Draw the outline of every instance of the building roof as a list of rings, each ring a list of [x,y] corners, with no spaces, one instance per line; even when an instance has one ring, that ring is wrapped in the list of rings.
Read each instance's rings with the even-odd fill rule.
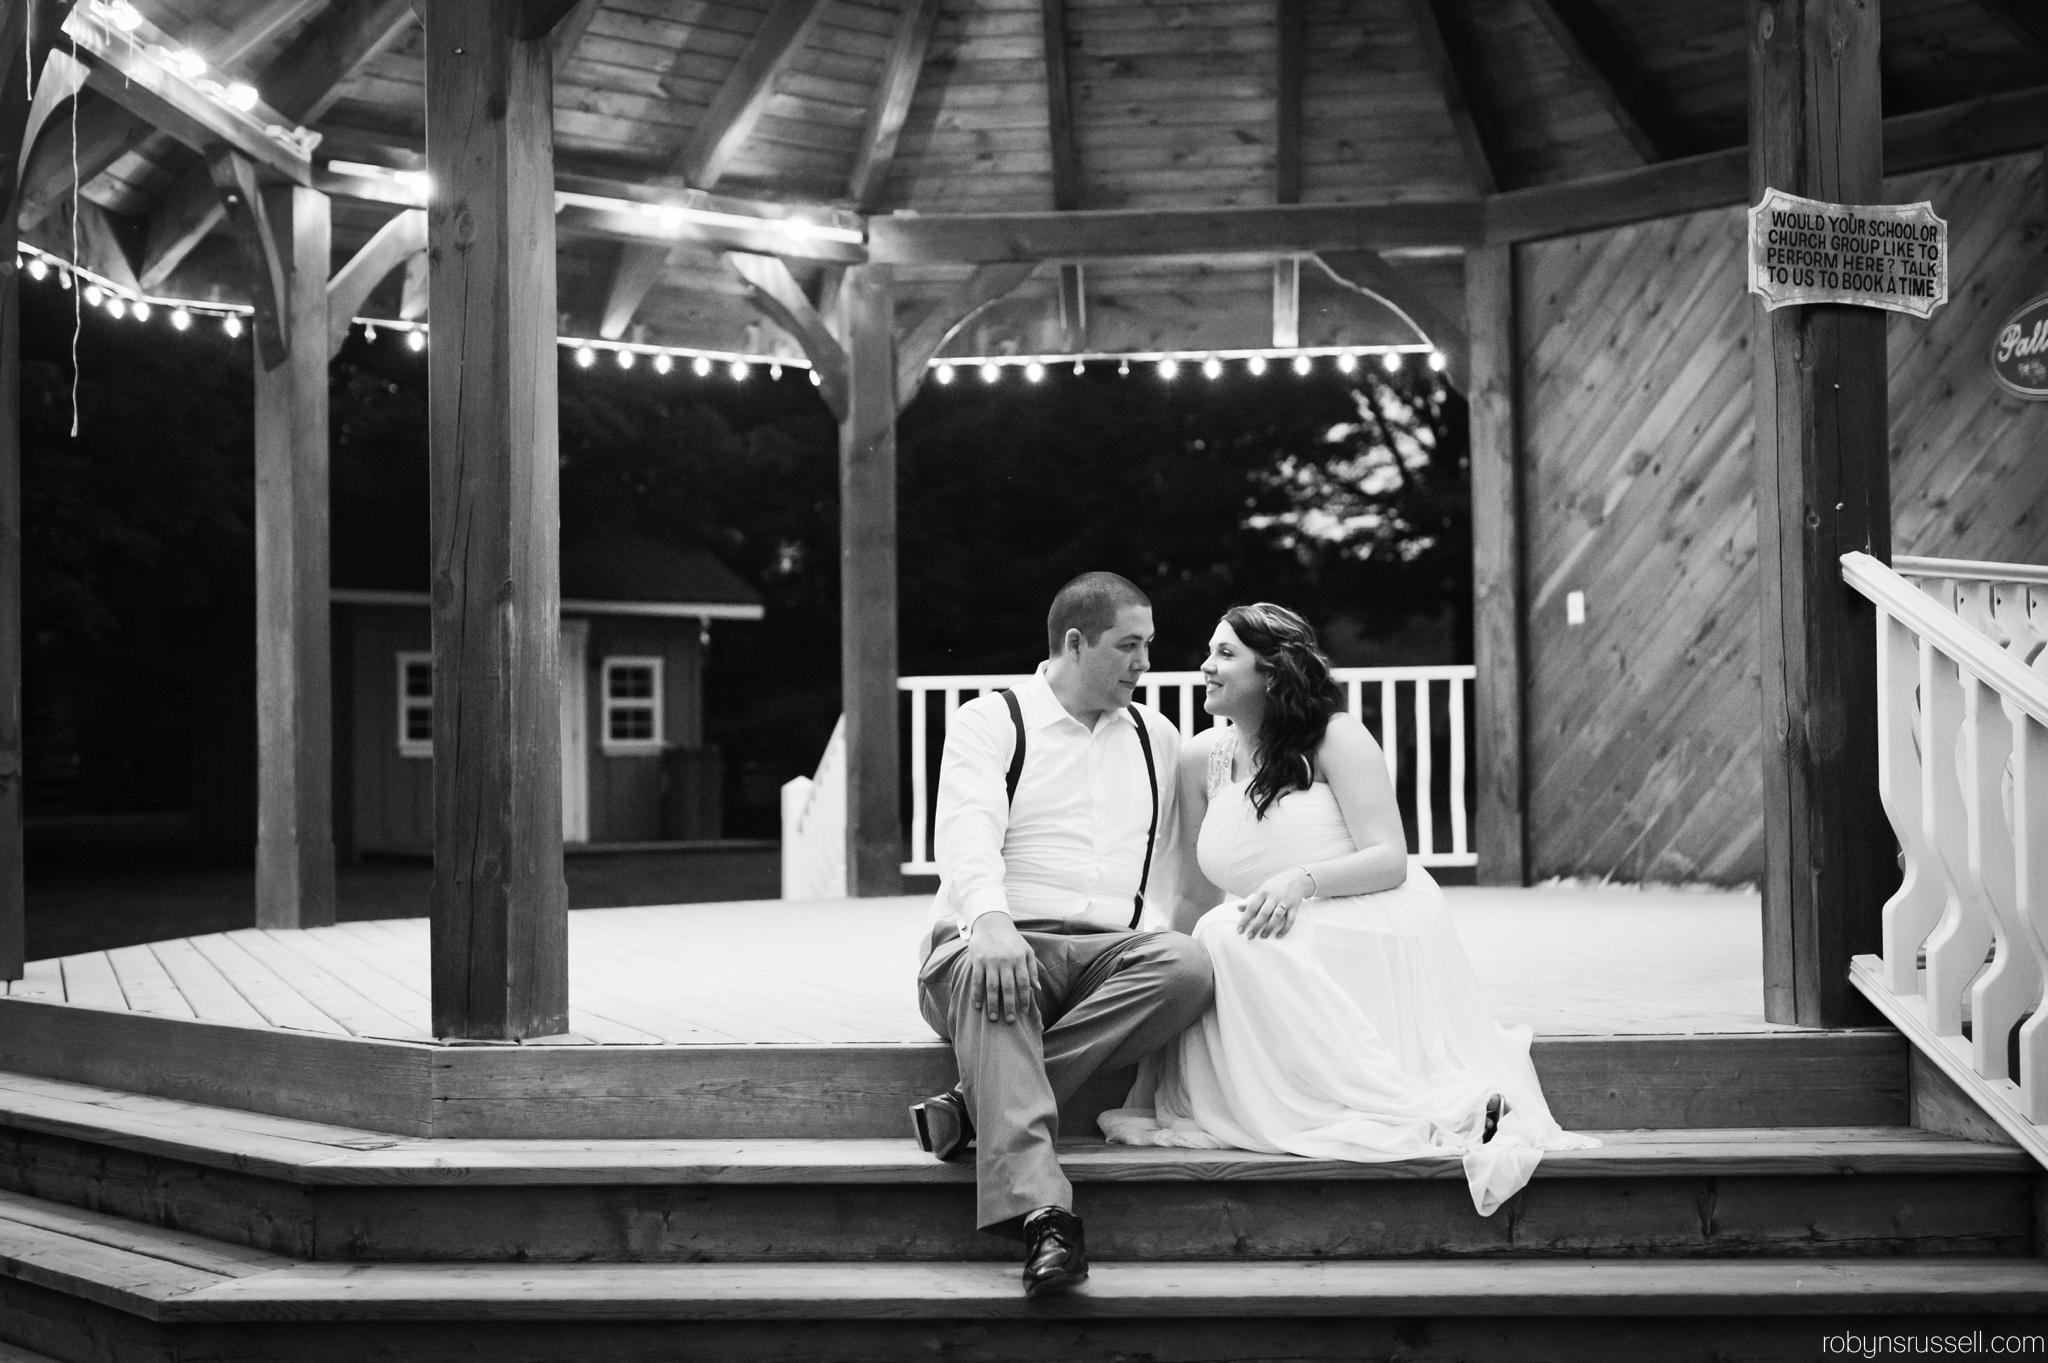
[[[640,615],[760,620],[765,612],[761,594],[735,571],[703,549],[681,549],[647,536],[624,534],[564,541],[559,555],[562,608],[571,613]],[[379,552],[389,546],[353,541],[334,545],[332,598],[343,603],[428,605],[429,569],[426,554]]]

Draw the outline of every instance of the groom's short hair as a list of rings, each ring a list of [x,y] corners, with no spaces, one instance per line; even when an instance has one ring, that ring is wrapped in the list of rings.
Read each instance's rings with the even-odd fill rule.
[[[1064,585],[1055,596],[1047,617],[1048,658],[1059,656],[1068,630],[1079,629],[1086,643],[1093,647],[1105,631],[1112,627],[1121,611],[1129,606],[1150,607],[1149,598],[1131,581],[1113,572],[1095,571],[1079,575]]]

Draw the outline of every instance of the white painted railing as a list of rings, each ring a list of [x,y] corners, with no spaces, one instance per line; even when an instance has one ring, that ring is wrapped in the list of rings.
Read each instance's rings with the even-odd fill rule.
[[[1345,688],[1349,712],[1372,728],[1384,751],[1402,803],[1413,812],[1411,852],[1426,866],[1475,866],[1466,794],[1469,708],[1475,669],[1470,665],[1333,668],[1334,678]],[[1023,675],[904,677],[897,684],[909,696],[910,859],[903,864],[905,874],[936,874],[931,827],[936,800],[935,775],[946,721],[964,700],[1029,679]],[[1202,681],[1199,671],[1147,673],[1139,697],[1190,735],[1212,723],[1201,707]],[[1448,761],[1439,773],[1436,750],[1440,716]],[[1438,825],[1439,804],[1447,815],[1445,828]]]
[[[1903,883],[1883,910],[1883,955],[1853,958],[1851,980],[1889,1019],[2037,1158],[2048,1164],[2048,1010],[2042,996],[2048,973],[2048,649],[2048,567],[1899,557],[1890,569],[1867,555],[1853,552],[1843,557],[1844,580],[1876,605],[1879,767],[1882,801],[1902,849]]]
[[[781,788],[781,840],[782,898],[793,900],[846,898],[847,894],[845,847],[846,836],[845,723],[843,716],[836,723],[814,777],[795,777]]]

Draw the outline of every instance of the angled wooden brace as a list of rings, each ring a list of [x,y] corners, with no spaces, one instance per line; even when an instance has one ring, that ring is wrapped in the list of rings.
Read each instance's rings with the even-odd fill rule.
[[[1313,257],[1330,278],[1355,291],[1371,297],[1396,313],[1445,356],[1445,376],[1462,393],[1468,393],[1470,345],[1467,328],[1457,314],[1442,306],[1375,250],[1324,251]]]
[[[899,339],[897,397],[899,411],[909,404],[924,383],[930,362],[948,340],[980,311],[1014,291],[1034,272],[1037,262],[1004,262],[982,265],[948,295],[938,301]]]
[[[822,397],[837,420],[845,420],[848,402],[848,362],[845,350],[831,333],[821,315],[804,294],[785,262],[779,258],[740,252],[726,252],[724,259],[748,285],[748,298],[754,307],[797,339],[817,374]]]
[[[424,210],[404,210],[391,219],[327,282],[329,326],[328,357],[337,355],[346,339],[353,318],[379,283],[394,269],[424,254],[427,246],[427,219]]]
[[[229,147],[215,147],[208,155],[209,170],[222,201],[229,226],[250,268],[256,340],[266,368],[275,368],[289,357],[289,343],[282,322],[287,296],[286,266],[265,211],[254,162]]]

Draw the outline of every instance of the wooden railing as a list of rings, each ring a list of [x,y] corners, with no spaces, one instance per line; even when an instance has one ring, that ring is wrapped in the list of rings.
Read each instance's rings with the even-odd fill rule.
[[[1468,727],[1474,669],[1471,665],[1336,668],[1332,673],[1346,691],[1348,709],[1374,732],[1386,755],[1410,834],[1410,850],[1425,866],[1474,866],[1467,799]],[[936,799],[936,774],[946,721],[964,699],[1028,680],[1021,676],[929,676],[900,678],[899,689],[909,697],[910,859],[903,864],[905,874],[936,874],[931,825]],[[1213,722],[1201,707],[1202,679],[1198,671],[1147,673],[1138,698],[1178,725],[1183,735],[1192,735]]]
[[[1851,980],[1921,1050],[2024,1146],[2048,1164],[2048,1011],[2042,993],[2048,974],[2048,648],[2048,567],[1900,557],[1890,569],[1868,555],[1853,552],[1842,557],[1844,579],[1876,605],[1879,777],[1884,806],[1902,849],[1903,883],[1883,910],[1883,955],[1853,958]]]

